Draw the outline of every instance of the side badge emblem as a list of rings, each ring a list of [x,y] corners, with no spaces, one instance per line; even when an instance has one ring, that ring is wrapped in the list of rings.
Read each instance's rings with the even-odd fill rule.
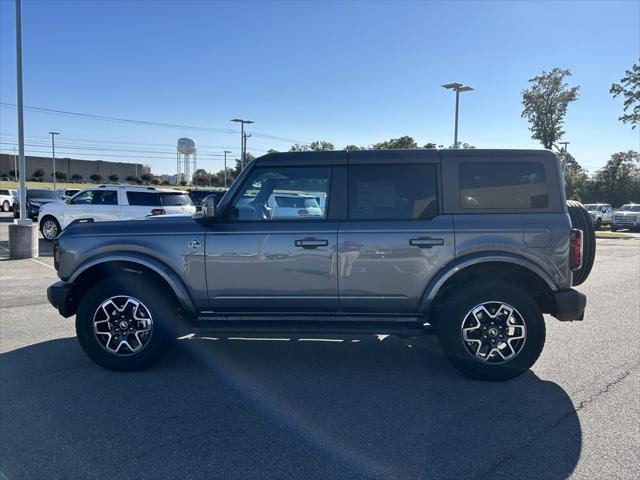
[[[194,239],[190,241],[189,244],[190,247],[195,250],[201,246],[200,242],[196,239]]]

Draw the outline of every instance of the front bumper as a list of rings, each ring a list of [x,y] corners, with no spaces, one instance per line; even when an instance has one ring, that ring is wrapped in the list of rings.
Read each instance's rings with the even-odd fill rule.
[[[72,292],[72,284],[61,281],[58,281],[47,288],[47,297],[50,304],[56,308],[63,317],[70,317],[76,313],[76,307],[71,294]]]
[[[556,304],[556,312],[554,313],[554,317],[561,321],[568,321],[583,320],[584,316],[584,312],[586,305],[586,295],[573,289],[554,292],[554,296]]]

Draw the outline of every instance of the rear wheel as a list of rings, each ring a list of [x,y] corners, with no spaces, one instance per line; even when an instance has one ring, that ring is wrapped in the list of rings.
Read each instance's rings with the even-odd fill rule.
[[[543,316],[537,304],[525,291],[502,282],[478,281],[461,287],[448,294],[437,329],[440,344],[448,358],[455,367],[468,376],[483,380],[509,380],[527,371],[539,357],[545,341],[545,328]]]
[[[122,274],[108,278],[97,284],[87,292],[80,303],[76,317],[76,331],[80,344],[87,355],[97,364],[107,369],[119,371],[136,371],[148,368],[158,361],[166,352],[175,338],[173,326],[179,315],[178,310],[171,296],[155,285],[136,275],[130,274]]]
[[[45,216],[41,221],[40,226],[40,230],[42,234],[45,239],[51,241],[58,237],[61,231],[60,226],[58,222],[54,217],[50,216]]]
[[[581,203],[576,201],[567,201],[568,211],[571,219],[572,227],[583,231],[583,260],[581,268],[573,272],[573,285],[576,286],[582,284],[588,278],[594,262],[596,250],[596,241],[594,228],[587,210],[583,207]]]
[[[597,231],[601,229],[602,225],[602,221],[601,219],[597,219],[596,224],[594,228]]]

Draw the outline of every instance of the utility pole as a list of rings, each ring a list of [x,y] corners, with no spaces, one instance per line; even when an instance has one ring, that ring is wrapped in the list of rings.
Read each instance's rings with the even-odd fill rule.
[[[568,152],[567,149],[567,145],[571,143],[567,141],[563,141],[565,142],[558,142],[559,144],[564,146],[563,150],[564,152],[564,159],[562,163],[563,174],[565,173],[566,169],[567,156]]]
[[[224,153],[224,188],[227,188],[227,174],[228,176],[227,169],[227,154],[232,152],[230,151],[225,150]]]
[[[53,188],[55,191],[56,187],[56,166],[55,149],[54,135],[59,135],[59,132],[54,132],[50,131],[49,133],[51,136],[52,151],[53,175]]]
[[[243,170],[245,165],[244,164],[244,147],[245,143],[244,126],[246,124],[251,124],[255,121],[241,119],[237,118],[235,118],[230,121],[241,124],[241,150],[240,148],[241,154],[240,152],[241,158],[240,160],[241,164],[241,170]]]
[[[16,151],[16,147],[13,147],[14,157],[14,180],[18,180],[18,157]]]
[[[251,137],[251,134],[249,133],[245,133],[243,137],[243,152],[242,154],[244,159],[246,160],[247,142],[247,138]],[[243,163],[243,167],[244,169],[244,165]]]
[[[442,86],[446,89],[453,89],[456,93],[455,117],[454,138],[454,148],[458,148],[458,127],[459,105],[459,93],[469,91],[475,90],[469,86],[465,86],[462,84],[454,82],[454,83],[443,84]]]

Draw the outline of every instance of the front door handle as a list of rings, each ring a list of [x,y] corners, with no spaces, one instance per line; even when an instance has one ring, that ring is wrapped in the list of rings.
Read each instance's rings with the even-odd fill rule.
[[[431,248],[434,246],[439,246],[444,245],[444,239],[436,238],[422,237],[424,238],[418,238],[410,239],[408,243],[412,246],[416,246],[420,248]]]
[[[322,239],[308,238],[303,239],[295,240],[295,247],[301,247],[305,249],[314,249],[320,247],[327,247],[329,243],[328,240]]]

